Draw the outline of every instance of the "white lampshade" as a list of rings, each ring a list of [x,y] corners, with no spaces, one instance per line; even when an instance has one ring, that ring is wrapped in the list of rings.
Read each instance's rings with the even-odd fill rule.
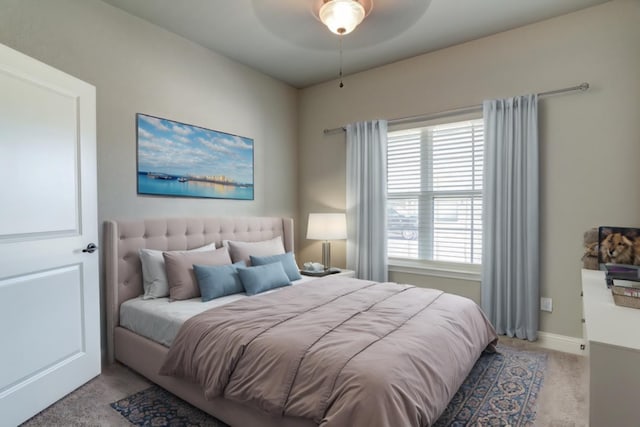
[[[339,240],[347,238],[346,215],[343,213],[310,213],[308,218],[307,239],[318,240]]]
[[[365,16],[365,9],[357,0],[329,0],[320,8],[319,13],[320,20],[335,34],[344,35],[351,33],[363,20]]]

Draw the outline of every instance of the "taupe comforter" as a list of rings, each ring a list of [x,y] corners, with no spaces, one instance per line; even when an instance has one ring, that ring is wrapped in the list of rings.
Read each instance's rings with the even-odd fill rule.
[[[186,377],[201,384],[208,399],[218,396],[257,407],[273,415],[309,418],[323,426],[376,427],[428,426],[435,422],[459,387],[484,349],[497,339],[495,332],[477,305],[468,299],[434,290],[390,283],[378,283],[342,277],[328,277],[304,284],[249,298],[210,310],[185,321],[168,354],[160,374]]]

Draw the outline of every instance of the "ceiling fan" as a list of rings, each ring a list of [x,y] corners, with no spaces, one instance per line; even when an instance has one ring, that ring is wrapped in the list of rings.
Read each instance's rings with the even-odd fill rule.
[[[336,35],[338,36],[340,88],[344,86],[342,79],[342,70],[343,36],[348,36],[348,48],[353,49],[366,48],[390,39],[411,28],[425,12],[431,0],[418,1],[412,0],[374,0],[359,0],[320,0],[304,1],[296,0],[272,2],[261,0],[253,0],[253,7],[260,22],[272,33],[290,42],[307,48],[327,50],[336,48]],[[316,18],[319,25],[310,20],[310,15]],[[303,31],[306,37],[300,37]]]
[[[310,49],[323,50],[335,50],[337,31],[330,30],[324,25],[320,15],[320,10],[330,11],[343,8],[364,8],[364,15],[355,29],[349,35],[347,48],[358,49],[370,47],[393,38],[410,29],[425,13],[432,0],[267,0],[252,0],[253,11],[260,24],[272,34],[289,43]]]

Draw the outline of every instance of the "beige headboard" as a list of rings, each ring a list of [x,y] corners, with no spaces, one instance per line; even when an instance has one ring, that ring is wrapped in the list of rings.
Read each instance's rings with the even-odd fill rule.
[[[105,221],[103,239],[105,275],[106,316],[108,359],[113,361],[113,334],[115,327],[119,325],[119,306],[127,300],[143,294],[141,266],[138,254],[140,248],[163,250],[183,250],[196,248],[214,242],[220,247],[222,240],[259,241],[282,235],[285,251],[293,251],[293,220],[289,218],[265,217],[204,217],[202,218],[166,218],[137,220]]]

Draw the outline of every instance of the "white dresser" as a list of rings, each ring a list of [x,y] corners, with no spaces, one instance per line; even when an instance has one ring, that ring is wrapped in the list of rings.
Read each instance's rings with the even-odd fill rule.
[[[628,308],[615,305],[610,290],[606,285],[604,271],[582,270],[583,305],[586,337],[589,348],[590,391],[589,395],[590,427],[640,427],[640,309]]]

